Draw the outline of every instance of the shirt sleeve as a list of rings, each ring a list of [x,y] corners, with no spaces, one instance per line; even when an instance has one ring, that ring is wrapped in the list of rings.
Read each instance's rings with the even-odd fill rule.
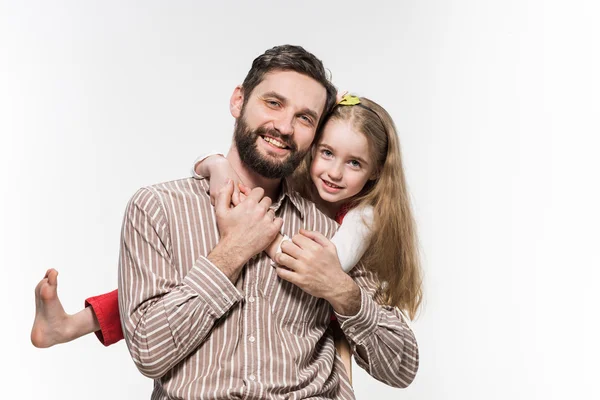
[[[186,275],[181,277],[173,260],[168,220],[158,196],[148,188],[139,190],[128,204],[123,223],[119,265],[119,303],[125,339],[131,355],[137,367],[144,375],[154,379],[160,378],[205,341],[217,320],[242,299],[242,295],[225,275],[205,257],[199,257]]]
[[[123,339],[123,333],[120,320],[118,302],[118,291],[114,289],[114,291],[104,294],[92,297],[85,300],[85,307],[91,307],[98,321],[101,330],[95,332],[98,339],[104,346],[109,346]]]
[[[201,154],[194,162],[193,166],[192,167],[192,176],[197,179],[202,179],[207,178],[196,173],[196,166],[207,158],[213,155],[217,155],[224,156],[224,154],[220,152],[213,151],[203,154]]]
[[[343,270],[348,273],[359,261],[367,250],[370,240],[372,232],[371,228],[374,216],[372,206],[351,209],[345,216],[342,224],[331,240],[336,247],[339,260]]]
[[[414,334],[401,311],[397,308],[378,304],[375,299],[376,293],[384,289],[373,272],[368,271],[361,262],[349,273],[361,289],[361,308],[357,314],[349,317],[335,313],[342,329],[352,348],[357,364],[375,378],[391,386],[405,388],[415,379],[419,364],[419,355],[418,346]]]

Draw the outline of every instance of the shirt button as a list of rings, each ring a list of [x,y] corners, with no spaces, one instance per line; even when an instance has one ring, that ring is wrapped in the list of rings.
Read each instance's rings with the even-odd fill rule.
[[[254,336],[250,336],[248,339],[250,343],[251,341],[251,343],[255,342],[255,338]]]
[[[351,327],[348,329],[349,333],[354,333],[355,331],[355,327]]]
[[[248,299],[249,304],[250,303],[253,303],[255,300],[256,299],[252,296],[251,295]]]
[[[254,375],[250,375],[249,378],[251,381],[255,381],[256,377]]]
[[[388,287],[389,285],[387,281],[382,281],[381,284],[381,289],[385,291]]]

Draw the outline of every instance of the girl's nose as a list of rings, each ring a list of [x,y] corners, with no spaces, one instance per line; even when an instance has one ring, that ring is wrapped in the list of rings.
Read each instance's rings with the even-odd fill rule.
[[[341,179],[343,175],[343,166],[336,164],[329,169],[328,173],[329,177],[333,180],[341,180]]]

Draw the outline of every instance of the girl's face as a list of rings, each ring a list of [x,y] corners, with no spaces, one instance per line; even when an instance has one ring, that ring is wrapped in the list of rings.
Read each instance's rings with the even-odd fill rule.
[[[319,195],[323,200],[340,206],[361,191],[368,180],[375,178],[375,166],[370,156],[368,142],[364,134],[355,130],[347,121],[331,120],[325,125],[321,141],[316,145],[310,171],[311,178],[318,191]]]

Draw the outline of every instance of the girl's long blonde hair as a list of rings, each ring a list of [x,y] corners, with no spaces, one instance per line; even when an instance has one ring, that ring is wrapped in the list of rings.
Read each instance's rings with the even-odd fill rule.
[[[374,216],[370,245],[361,260],[366,267],[377,273],[380,281],[389,283],[387,289],[381,290],[378,297],[383,304],[394,306],[406,311],[411,319],[415,318],[422,300],[422,279],[416,227],[411,208],[404,172],[399,141],[392,118],[382,107],[367,98],[361,97],[360,104],[352,106],[337,105],[327,118],[315,140],[315,144],[319,143],[322,130],[328,121],[337,120],[349,122],[355,130],[364,134],[368,141],[370,154],[376,165],[376,178],[368,181],[360,193],[349,201],[352,206],[359,207],[369,205],[373,206]],[[292,178],[295,188],[305,196],[314,199],[317,194],[310,178],[310,167],[313,158],[312,151],[307,156]]]

